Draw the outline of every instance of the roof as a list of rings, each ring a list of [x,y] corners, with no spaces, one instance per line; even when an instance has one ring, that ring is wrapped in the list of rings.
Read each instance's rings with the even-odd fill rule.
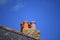
[[[16,33],[20,35],[26,36],[27,37],[32,38],[37,40],[35,37],[32,37],[25,34],[21,32],[19,32],[10,28],[8,28],[4,26],[0,26],[0,28],[8,31]],[[41,39],[37,39],[39,40]]]

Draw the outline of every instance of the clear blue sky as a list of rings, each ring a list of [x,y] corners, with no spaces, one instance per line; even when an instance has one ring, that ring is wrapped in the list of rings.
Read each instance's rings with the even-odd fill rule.
[[[60,16],[60,1],[58,0],[0,0],[0,25],[9,27],[16,30],[20,31],[20,23],[25,20],[28,20],[29,22],[33,20],[36,21],[37,25],[36,23],[36,28],[41,31],[41,37],[45,39],[43,40],[59,40],[60,36],[59,34],[60,32],[59,33],[60,28],[59,30]]]

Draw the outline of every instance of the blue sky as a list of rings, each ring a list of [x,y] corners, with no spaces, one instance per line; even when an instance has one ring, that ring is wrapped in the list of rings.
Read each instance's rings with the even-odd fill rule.
[[[59,22],[60,18],[60,1],[58,0],[0,0],[0,25],[9,27],[16,30],[20,31],[20,23],[25,20],[28,20],[29,22],[33,20],[36,21],[36,28],[41,31],[41,37],[45,39],[46,40],[59,40],[60,36],[59,38],[59,29],[60,31],[59,26],[59,24],[60,20]]]

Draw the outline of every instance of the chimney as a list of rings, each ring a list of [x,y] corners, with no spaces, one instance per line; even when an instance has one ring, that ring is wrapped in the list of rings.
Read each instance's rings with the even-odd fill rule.
[[[35,21],[31,21],[30,24],[32,30],[36,30],[36,22]]]

